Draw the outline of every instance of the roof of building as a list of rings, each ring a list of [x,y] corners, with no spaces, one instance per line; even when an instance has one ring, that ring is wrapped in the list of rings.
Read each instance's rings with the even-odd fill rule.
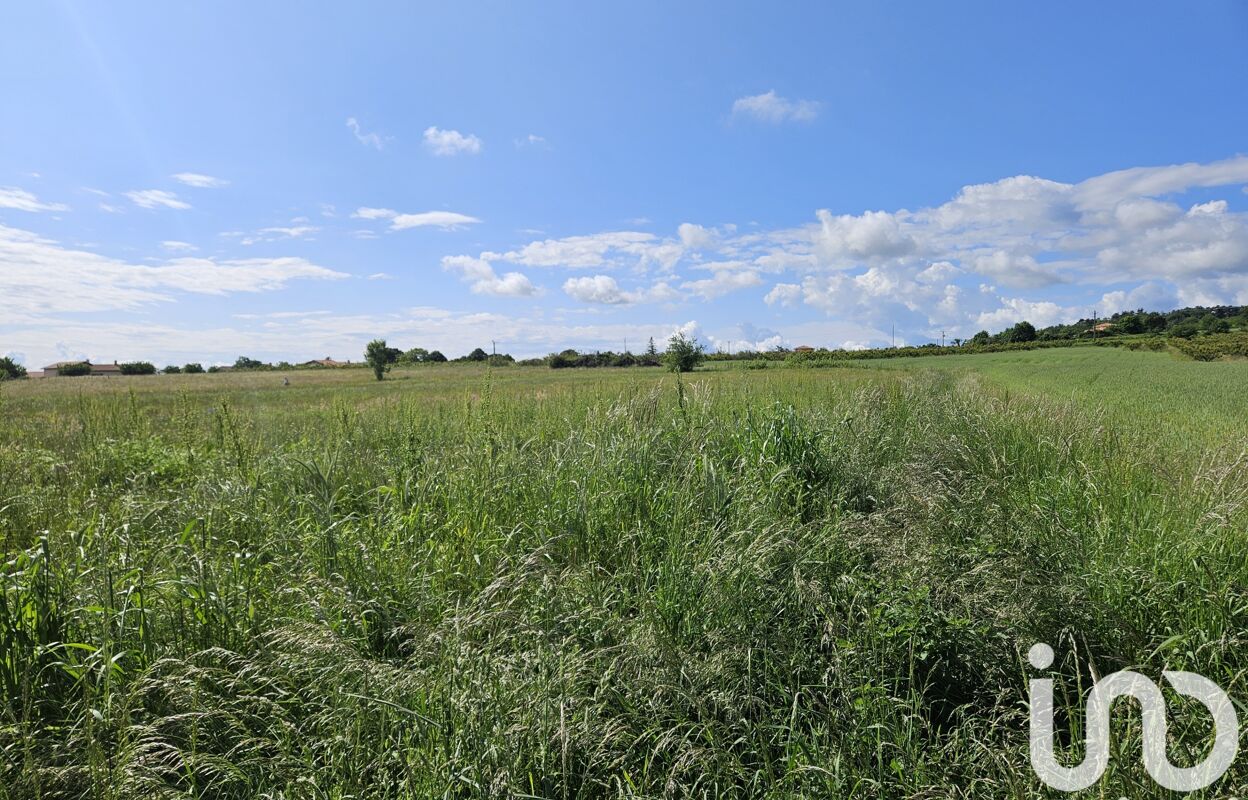
[[[347,365],[351,362],[343,362],[335,360],[327,356],[326,358],[313,360],[303,363],[302,366],[309,366],[338,367]]]
[[[805,345],[800,345],[793,348],[794,352],[813,352],[815,348]]]

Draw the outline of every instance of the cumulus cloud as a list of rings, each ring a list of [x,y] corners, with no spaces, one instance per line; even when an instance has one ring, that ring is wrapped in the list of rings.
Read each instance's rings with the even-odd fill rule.
[[[760,121],[775,124],[790,121],[806,122],[815,119],[821,106],[817,102],[803,99],[791,100],[778,95],[773,89],[763,94],[742,97],[735,100],[732,107],[733,117],[746,117]]]
[[[5,208],[31,212],[64,211],[70,209],[67,205],[56,203],[48,203],[42,202],[33,194],[25,190],[15,187],[0,187],[0,208]]]
[[[228,185],[229,181],[214,177],[198,173],[186,172],[182,172],[170,176],[175,180],[185,185],[197,188],[221,188]]]
[[[472,292],[478,294],[518,297],[535,295],[537,290],[528,277],[518,272],[508,272],[499,276],[488,261],[467,256],[447,256],[442,259],[442,266],[444,270],[458,274],[461,279],[469,283]]]
[[[666,281],[659,281],[649,286],[629,291],[622,289],[614,277],[604,275],[588,276],[571,278],[565,281],[562,288],[567,295],[583,303],[609,305],[628,305],[645,302],[660,303],[673,303],[681,298],[680,293]]]
[[[797,284],[787,283],[778,283],[768,292],[764,299],[767,305],[779,305],[783,307],[789,307],[796,303],[801,297],[801,286]]]
[[[444,157],[465,154],[474,155],[480,153],[483,147],[483,141],[478,137],[471,134],[463,134],[456,130],[444,130],[431,126],[424,131],[423,137],[426,148],[435,155]]]
[[[163,190],[150,189],[148,190],[132,190],[124,193],[134,204],[142,208],[151,209],[162,207],[178,210],[190,209],[191,205],[179,199],[175,193]]]

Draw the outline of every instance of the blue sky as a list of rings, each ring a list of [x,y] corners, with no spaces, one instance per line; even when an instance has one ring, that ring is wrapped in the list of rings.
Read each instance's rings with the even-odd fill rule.
[[[921,342],[999,329],[1026,317],[1038,326],[1126,308],[1248,302],[1248,7],[1241,3],[856,4],[588,3],[46,3],[6,4],[0,22],[0,349],[35,367],[62,358],[227,362],[242,354],[268,359],[355,358],[371,337],[458,354],[491,342],[519,357],[565,348],[632,350],[684,328],[721,350],[784,345],[858,346]]]

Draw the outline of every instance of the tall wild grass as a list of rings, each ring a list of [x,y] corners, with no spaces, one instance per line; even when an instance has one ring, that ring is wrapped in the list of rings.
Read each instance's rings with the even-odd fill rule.
[[[974,377],[773,369],[681,379],[643,375],[530,382],[472,371],[432,390],[415,381],[323,389],[293,386],[271,405],[183,384],[181,392],[68,392],[7,398],[0,420],[0,582],[0,796],[8,798],[841,797],[1044,797],[1027,763],[1026,650],[1037,640],[1053,644],[1069,723],[1081,720],[1080,694],[1096,675],[1131,666],[1156,679],[1162,668],[1199,671],[1242,700],[1248,663],[1248,479],[1242,435],[1174,457],[1089,409],[991,393]],[[1160,797],[1140,764],[1137,717],[1124,708],[1112,766],[1097,790],[1104,797]],[[1173,702],[1170,756],[1177,764],[1198,760],[1210,742],[1207,716]],[[1207,796],[1229,796],[1248,783],[1247,756]]]

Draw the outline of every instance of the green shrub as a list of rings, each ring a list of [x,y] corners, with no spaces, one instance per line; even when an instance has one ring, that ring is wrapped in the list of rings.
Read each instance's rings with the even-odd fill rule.
[[[27,373],[26,369],[21,365],[16,363],[11,357],[0,357],[0,381],[18,379],[26,377]]]

